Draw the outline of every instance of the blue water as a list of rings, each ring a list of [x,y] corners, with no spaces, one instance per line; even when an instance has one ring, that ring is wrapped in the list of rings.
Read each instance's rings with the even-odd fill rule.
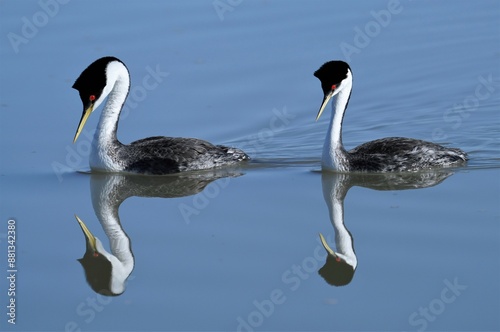
[[[500,110],[500,5],[499,1],[461,2],[388,1],[334,2],[235,1],[123,2],[118,1],[0,1],[0,195],[0,266],[1,330],[28,331],[288,330],[305,331],[370,330],[500,330]],[[253,162],[231,170],[228,176],[190,190],[192,183],[137,183],[115,189],[126,198],[119,207],[120,224],[130,240],[135,264],[121,296],[107,297],[93,291],[78,260],[86,251],[85,238],[73,215],[77,214],[109,252],[111,245],[92,199],[106,191],[98,184],[134,180],[88,174],[88,147],[99,116],[93,113],[77,143],[71,144],[82,109],[78,93],[70,87],[87,64],[104,55],[115,55],[127,64],[132,78],[131,92],[119,125],[118,138],[125,143],[148,136],[161,135],[203,138],[214,143],[238,146],[251,155]],[[344,200],[344,224],[352,235],[358,264],[351,282],[339,287],[328,284],[317,272],[325,263],[326,253],[318,240],[320,231],[335,249],[334,232],[323,192],[334,180],[321,181],[320,156],[329,116],[314,121],[322,96],[319,82],[312,74],[324,62],[335,59],[348,61],[354,73],[354,88],[344,121],[343,140],[347,148],[384,136],[408,136],[462,148],[471,156],[468,165],[443,176],[447,178],[415,190],[374,190],[353,182]],[[16,221],[16,295],[8,296],[8,220]],[[15,324],[9,323],[7,304],[15,298]],[[144,80],[157,84],[146,90]]]

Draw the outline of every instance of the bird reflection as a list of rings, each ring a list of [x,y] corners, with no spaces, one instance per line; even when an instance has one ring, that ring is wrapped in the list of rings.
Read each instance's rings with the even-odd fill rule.
[[[92,204],[96,215],[109,241],[111,253],[105,250],[101,241],[93,235],[85,224],[79,217],[75,216],[85,236],[86,242],[86,251],[83,257],[78,260],[84,268],[86,280],[94,291],[103,295],[112,296],[120,295],[124,292],[126,281],[134,267],[134,258],[130,239],[122,227],[118,211],[123,201],[132,196],[172,198],[193,195],[203,191],[208,184],[220,178],[241,176],[242,174],[230,169],[184,173],[180,175],[158,176],[150,176],[98,173],[92,174],[90,179]]]
[[[87,281],[94,291],[103,295],[113,296],[122,294],[125,288],[125,282],[132,271],[134,266],[134,259],[130,244],[130,240],[122,228],[119,222],[111,224],[101,223],[110,241],[111,253],[105,250],[100,240],[93,235],[81,219],[77,216],[75,216],[85,236],[86,242],[86,251],[84,257],[78,260],[84,268]]]
[[[353,237],[345,225],[344,220],[344,200],[349,189],[354,186],[364,187],[376,190],[400,190],[425,188],[437,185],[443,181],[453,173],[448,170],[438,170],[430,172],[412,173],[344,173],[322,172],[322,185],[324,198],[329,210],[329,215],[335,234],[335,240],[336,250],[333,250],[327,242],[324,236],[320,233],[320,239],[327,253],[326,263],[318,272],[330,285],[339,286],[343,286],[349,284],[352,280],[357,267],[357,258],[355,253]]]

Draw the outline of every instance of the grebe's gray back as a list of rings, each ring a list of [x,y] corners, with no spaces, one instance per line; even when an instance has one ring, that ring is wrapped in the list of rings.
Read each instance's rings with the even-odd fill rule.
[[[453,148],[447,148],[437,144],[416,139],[397,137],[384,138],[365,143],[349,151],[345,150],[342,143],[342,125],[343,117],[349,101],[352,89],[352,73],[348,64],[342,61],[331,61],[322,65],[314,74],[321,82],[324,97],[316,118],[318,120],[330,99],[336,95],[335,101],[332,105],[332,115],[323,149],[322,164],[322,169],[344,172],[388,172],[411,171],[440,167],[458,166],[466,163],[467,159],[466,153],[459,149]]]
[[[128,70],[122,61],[114,57],[103,57],[94,62],[82,72],[72,87],[79,91],[84,108],[83,113],[74,138],[74,143],[80,134],[90,114],[108,97],[107,101],[102,112],[93,141],[89,162],[92,170],[112,172],[122,172],[159,175],[185,171],[205,169],[234,164],[249,158],[244,152],[238,149],[214,144],[198,139],[192,138],[152,137],[139,140],[126,145],[119,142],[116,135],[120,113],[129,92],[130,84],[130,78]]]

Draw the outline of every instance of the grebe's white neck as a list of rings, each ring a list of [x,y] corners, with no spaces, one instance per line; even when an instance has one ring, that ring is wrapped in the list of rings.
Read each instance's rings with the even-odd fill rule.
[[[99,252],[106,257],[112,266],[111,279],[110,288],[114,294],[121,294],[125,289],[125,284],[134,267],[135,262],[131,247],[130,239],[123,229],[120,222],[118,210],[121,202],[116,199],[116,189],[124,179],[121,177],[108,177],[103,181],[96,181],[91,178],[91,195],[93,207],[96,215],[109,241],[111,253],[107,252],[99,241],[98,246]]]
[[[335,238],[336,248],[335,255],[341,258],[355,270],[357,266],[357,258],[354,249],[352,236],[344,224],[344,199],[350,187],[349,182],[349,176],[345,174],[327,174],[323,173],[322,178],[323,196],[328,207],[330,219],[335,231]]]
[[[352,74],[349,69],[345,78],[331,96],[330,98],[336,96],[335,100],[332,104],[332,113],[330,122],[323,148],[322,163],[322,169],[343,172],[348,171],[348,156],[342,144],[342,123],[344,115],[352,90]]]
[[[121,145],[116,135],[120,113],[127,97],[130,86],[130,77],[127,69],[120,61],[113,61],[108,64],[106,68],[106,85],[101,95],[94,105],[94,110],[103,102],[106,97],[108,98],[103,110],[94,136],[90,158],[90,165],[92,169],[112,171],[121,171],[123,168],[118,157],[114,154]]]

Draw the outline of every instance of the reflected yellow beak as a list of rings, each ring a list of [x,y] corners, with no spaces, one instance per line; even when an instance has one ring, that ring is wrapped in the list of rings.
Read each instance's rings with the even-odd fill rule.
[[[324,96],[323,100],[316,118],[316,122],[319,119],[329,101],[332,97],[334,95],[333,91]]]
[[[88,108],[83,111],[82,117],[80,121],[74,138],[73,143],[75,143],[81,132],[86,122],[93,110],[94,105],[92,102]]]
[[[76,215],[75,216],[82,230],[89,241],[90,244],[94,252],[97,252],[96,243],[96,239],[95,237],[89,230],[82,220]]]
[[[322,243],[323,246],[328,253],[329,254],[335,258],[338,257],[336,253],[332,250],[326,241],[326,240],[322,234],[320,233],[319,232],[320,239]]]

